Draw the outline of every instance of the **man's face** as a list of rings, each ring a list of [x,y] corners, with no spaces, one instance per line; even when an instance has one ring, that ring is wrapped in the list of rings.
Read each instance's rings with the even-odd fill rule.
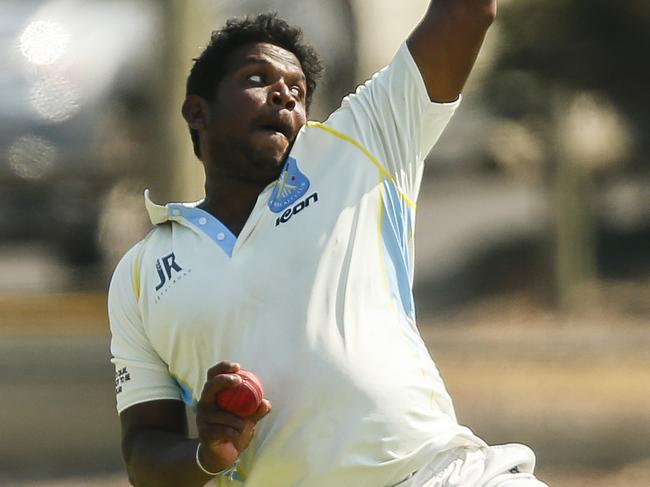
[[[268,184],[278,177],[298,131],[306,122],[306,80],[299,61],[293,53],[274,45],[266,43],[252,43],[240,47],[230,54],[227,73],[218,85],[214,99],[209,105],[209,114],[201,150],[207,144],[208,158],[204,158],[205,165],[217,160],[218,171],[225,171],[229,177],[255,183]]]

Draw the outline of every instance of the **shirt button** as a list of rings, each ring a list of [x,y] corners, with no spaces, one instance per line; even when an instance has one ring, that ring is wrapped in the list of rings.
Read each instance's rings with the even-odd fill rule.
[[[219,232],[217,235],[217,240],[222,241],[225,239],[225,234],[223,232]]]
[[[205,217],[201,217],[199,220],[199,224],[201,225],[205,225],[207,223],[207,219]]]

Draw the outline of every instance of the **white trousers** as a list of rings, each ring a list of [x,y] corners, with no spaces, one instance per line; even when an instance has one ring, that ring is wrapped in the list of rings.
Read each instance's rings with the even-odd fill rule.
[[[438,457],[428,465],[415,473],[410,478],[394,487],[549,487],[534,477],[535,456],[531,449],[524,445],[516,444],[507,444],[478,449],[457,449]]]

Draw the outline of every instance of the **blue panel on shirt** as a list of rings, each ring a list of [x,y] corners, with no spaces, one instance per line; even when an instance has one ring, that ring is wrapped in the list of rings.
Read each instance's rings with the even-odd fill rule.
[[[414,302],[410,282],[410,269],[408,247],[409,237],[412,231],[412,212],[404,200],[399,194],[394,184],[389,179],[383,179],[383,197],[382,220],[382,238],[384,254],[384,265],[392,292],[401,304],[403,312],[411,318],[414,314]]]

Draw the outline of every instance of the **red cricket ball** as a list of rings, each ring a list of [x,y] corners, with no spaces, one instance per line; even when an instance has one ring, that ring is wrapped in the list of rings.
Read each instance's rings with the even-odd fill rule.
[[[243,379],[239,386],[225,389],[216,394],[216,399],[217,405],[221,408],[238,416],[243,417],[247,417],[253,415],[259,407],[264,396],[263,388],[260,380],[251,372],[246,370],[241,369],[235,373]]]

